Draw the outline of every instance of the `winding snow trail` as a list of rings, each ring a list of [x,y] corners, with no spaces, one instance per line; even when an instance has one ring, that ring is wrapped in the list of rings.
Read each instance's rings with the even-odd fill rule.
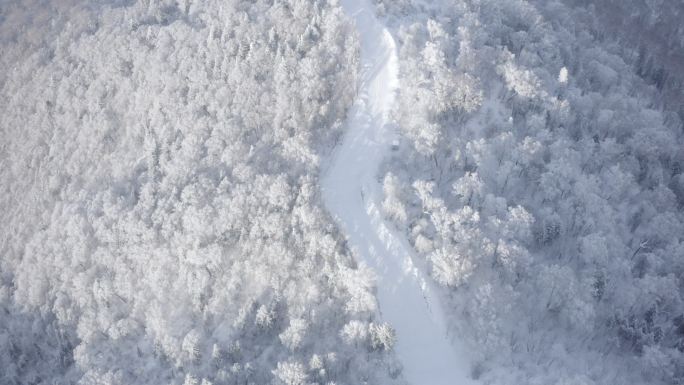
[[[412,385],[474,384],[468,375],[468,366],[462,352],[458,354],[448,336],[441,306],[422,270],[414,265],[415,258],[407,241],[384,222],[378,205],[382,198],[381,186],[376,177],[379,163],[388,153],[396,133],[387,125],[398,85],[398,62],[395,43],[391,35],[375,17],[373,7],[365,0],[342,0],[342,6],[356,24],[361,39],[361,82],[357,99],[347,118],[347,131],[343,141],[336,150],[331,163],[322,179],[322,189],[324,203],[347,236],[355,256],[373,269],[377,276],[377,294],[382,318],[393,326],[397,333],[396,353],[404,368],[403,375]]]

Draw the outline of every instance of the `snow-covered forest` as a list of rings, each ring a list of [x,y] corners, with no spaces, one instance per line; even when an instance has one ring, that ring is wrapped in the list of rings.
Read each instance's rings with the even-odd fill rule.
[[[684,3],[680,0],[181,0],[0,0],[0,384],[357,385],[365,384],[618,385],[684,385]]]
[[[674,59],[678,66],[659,65],[657,59],[681,56],[684,39],[681,22],[670,18],[673,11],[666,7],[645,9],[652,3],[631,2],[624,10],[643,12],[643,16],[672,24],[639,25],[643,30],[629,31],[630,21],[601,30],[602,14],[558,2],[482,1],[435,7],[381,2],[379,8],[390,16],[399,40],[402,79],[396,116],[405,144],[384,166],[384,210],[429,263],[432,277],[443,286],[453,328],[467,341],[474,353],[473,372],[486,383],[592,384],[677,383],[684,381],[684,308],[683,299],[684,247],[684,152],[681,60]],[[650,34],[654,38],[621,46],[610,34]],[[649,46],[660,41],[670,46]],[[595,7],[612,7],[608,1]],[[677,93],[678,100],[667,99]]]
[[[322,1],[151,2],[101,5],[20,0],[2,7],[1,180],[2,192],[0,318],[0,383],[7,384],[101,384],[250,384],[315,382],[360,383],[389,376],[391,361],[381,340],[385,325],[377,319],[369,272],[357,269],[320,204],[316,178],[320,155],[341,133],[341,121],[354,96],[358,40],[340,8]]]

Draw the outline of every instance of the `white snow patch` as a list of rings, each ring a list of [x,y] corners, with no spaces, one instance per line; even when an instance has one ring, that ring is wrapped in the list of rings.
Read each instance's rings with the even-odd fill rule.
[[[568,71],[566,67],[562,67],[560,70],[558,78],[559,83],[564,84],[568,82]]]

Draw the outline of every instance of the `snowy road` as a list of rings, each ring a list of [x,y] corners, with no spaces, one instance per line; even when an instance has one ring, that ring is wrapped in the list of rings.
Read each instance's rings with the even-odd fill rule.
[[[346,235],[356,257],[374,270],[377,276],[377,294],[382,318],[395,328],[398,340],[394,350],[404,367],[403,375],[411,385],[474,384],[468,375],[468,365],[463,353],[459,353],[448,337],[442,309],[422,268],[415,267],[412,249],[404,237],[385,223],[379,210],[382,193],[376,174],[380,162],[390,149],[395,134],[387,125],[398,84],[398,62],[395,43],[391,35],[375,17],[373,7],[365,0],[342,0],[342,6],[355,22],[360,35],[361,45],[361,82],[357,99],[347,118],[347,131],[343,141],[336,150],[331,163],[322,180],[323,201]]]

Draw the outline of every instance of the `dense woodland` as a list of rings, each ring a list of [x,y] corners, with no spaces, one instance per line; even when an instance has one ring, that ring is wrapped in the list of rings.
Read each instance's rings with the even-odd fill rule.
[[[374,272],[358,263],[321,202],[319,180],[322,166],[345,130],[344,121],[357,93],[360,41],[337,0],[115,0],[95,2],[76,0],[0,0],[0,384],[151,384],[206,385],[403,384],[402,367],[392,348],[398,335],[382,319],[376,300]],[[446,308],[451,339],[465,341],[475,381],[495,385],[545,384],[568,385],[684,384],[684,6],[680,0],[444,0],[373,0],[397,42],[401,80],[393,118],[402,136],[397,150],[382,164],[383,212],[426,263]]]
[[[326,1],[219,1],[197,2],[153,1],[100,3],[17,0],[0,4],[1,55],[0,82],[0,208],[0,384],[230,384],[377,383],[401,372],[390,352],[393,337],[389,326],[378,320],[371,272],[357,268],[319,202],[317,175],[320,156],[341,133],[341,122],[354,97],[358,47],[354,31],[339,7]]]
[[[684,379],[684,133],[681,87],[682,30],[677,2],[597,2],[588,9],[556,1],[544,2],[482,0],[449,2],[439,7],[425,3],[378,1],[378,9],[392,20],[400,46],[402,85],[395,116],[404,138],[403,149],[384,165],[385,213],[410,239],[415,249],[430,263],[432,277],[443,287],[454,331],[467,339],[476,357],[472,374],[487,384],[681,384]],[[620,36],[653,36],[621,45],[615,38]],[[625,22],[601,28],[608,16]],[[674,58],[676,65],[658,64],[658,58]],[[591,12],[594,6],[614,13]]]

